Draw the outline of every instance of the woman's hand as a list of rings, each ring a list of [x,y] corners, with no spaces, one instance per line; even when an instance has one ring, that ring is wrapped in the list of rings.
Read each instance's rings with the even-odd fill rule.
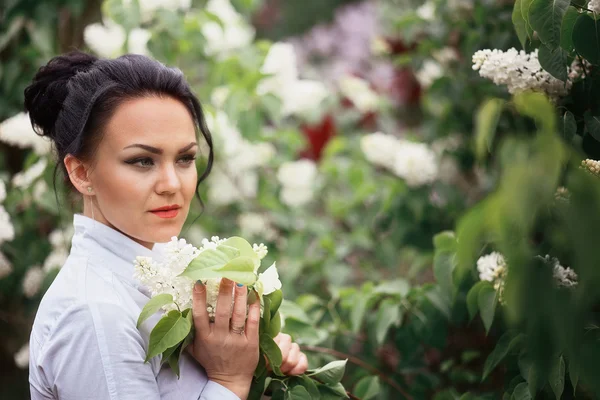
[[[239,287],[230,280],[222,278],[220,286],[214,323],[210,323],[206,302],[206,289],[204,285],[196,283],[193,294],[193,316],[195,331],[195,336],[190,351],[194,357],[204,368],[209,379],[224,386],[243,399],[247,398],[250,388],[251,381],[259,359],[259,333],[260,303],[257,301],[248,307],[248,316],[246,320],[247,296],[247,288],[243,286]],[[231,302],[233,289],[235,291],[233,309],[231,314]]]
[[[306,355],[300,351],[300,349],[297,343],[293,343],[290,335],[279,333],[274,339],[281,351],[282,355],[282,360],[281,371],[287,375],[299,375],[304,373],[308,368],[308,363]]]

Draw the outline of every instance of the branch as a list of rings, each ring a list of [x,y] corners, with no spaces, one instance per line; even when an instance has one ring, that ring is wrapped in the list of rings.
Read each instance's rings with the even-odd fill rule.
[[[383,373],[376,368],[368,364],[362,360],[354,356],[335,350],[317,346],[301,346],[301,349],[307,351],[320,353],[324,353],[340,358],[346,358],[352,363],[378,376],[383,381],[400,393],[405,399],[409,400],[413,400],[409,394],[405,392],[403,388]]]

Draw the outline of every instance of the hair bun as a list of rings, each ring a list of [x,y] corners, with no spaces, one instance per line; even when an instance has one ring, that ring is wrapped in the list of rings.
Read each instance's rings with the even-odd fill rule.
[[[42,132],[36,131],[39,135],[45,136],[54,137],[54,127],[58,116],[64,102],[68,94],[68,84],[69,79],[79,72],[83,72],[89,70],[98,58],[92,55],[78,51],[74,51],[67,54],[55,57],[50,60],[47,65],[41,67],[33,79],[31,84],[24,90],[24,102],[26,111],[28,111],[32,125],[36,128],[40,128]]]

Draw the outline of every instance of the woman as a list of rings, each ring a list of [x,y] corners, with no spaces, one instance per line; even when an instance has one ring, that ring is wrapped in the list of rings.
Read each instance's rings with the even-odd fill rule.
[[[222,281],[215,322],[208,323],[205,288],[196,283],[193,296],[195,339],[180,360],[180,380],[170,369],[161,367],[159,356],[144,364],[149,332],[160,316],[156,315],[138,331],[136,324],[137,317],[148,299],[148,292],[133,279],[133,261],[136,256],[160,256],[153,246],[179,235],[198,185],[209,173],[213,158],[211,136],[206,127],[200,105],[180,71],[143,56],[128,55],[115,59],[98,59],[85,53],[76,52],[54,58],[38,72],[25,92],[25,106],[38,133],[52,140],[68,185],[83,197],[83,213],[74,216],[75,233],[69,258],[41,301],[30,338],[30,386],[32,399],[109,399],[113,400],[138,399],[246,399],[258,359],[258,339],[259,303],[251,304],[246,315],[247,289],[228,280]],[[284,359],[282,370],[289,374],[302,374],[307,368],[306,358],[286,334],[277,337]],[[207,168],[198,179],[195,160],[200,144],[198,140],[205,140],[209,149]],[[234,294],[233,313],[230,308],[232,290]]]

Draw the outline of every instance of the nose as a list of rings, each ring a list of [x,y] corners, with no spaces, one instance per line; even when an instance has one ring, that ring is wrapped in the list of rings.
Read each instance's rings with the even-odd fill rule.
[[[155,190],[159,194],[173,194],[181,189],[181,181],[179,176],[174,165],[164,165],[160,170],[160,174],[157,181]]]

